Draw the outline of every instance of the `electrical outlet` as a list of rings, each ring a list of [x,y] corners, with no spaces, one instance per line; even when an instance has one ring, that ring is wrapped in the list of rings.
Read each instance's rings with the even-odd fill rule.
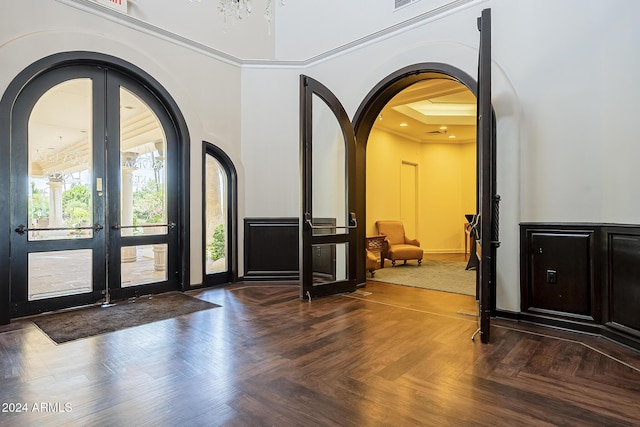
[[[557,272],[554,270],[547,270],[546,273],[546,278],[547,283],[552,284],[558,283],[557,282]]]

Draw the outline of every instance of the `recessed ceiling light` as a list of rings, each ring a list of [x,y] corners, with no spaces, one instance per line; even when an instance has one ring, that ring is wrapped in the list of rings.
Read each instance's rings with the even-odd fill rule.
[[[447,126],[442,126],[438,129],[443,130],[447,130]]]
[[[409,125],[406,123],[400,123],[400,125],[398,126],[402,127],[406,127]]]
[[[449,138],[450,139],[454,139],[457,137],[454,135],[449,135],[448,139]]]

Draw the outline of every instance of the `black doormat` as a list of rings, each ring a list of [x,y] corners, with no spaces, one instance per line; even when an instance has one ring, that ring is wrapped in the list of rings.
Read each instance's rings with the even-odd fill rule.
[[[172,292],[163,294],[142,297],[118,302],[114,305],[106,307],[97,306],[45,315],[32,319],[35,324],[55,342],[59,344],[75,340],[167,319],[203,310],[219,307],[219,305],[198,299],[179,292]]]

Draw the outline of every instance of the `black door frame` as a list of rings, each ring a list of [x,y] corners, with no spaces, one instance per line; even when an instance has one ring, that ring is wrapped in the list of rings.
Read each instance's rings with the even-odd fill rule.
[[[179,149],[178,155],[179,175],[178,241],[181,260],[178,267],[178,281],[181,285],[182,290],[188,290],[190,281],[189,263],[190,229],[188,218],[190,209],[189,166],[190,140],[186,122],[177,104],[163,86],[149,74],[135,65],[114,56],[88,51],[74,51],[54,54],[41,59],[28,66],[14,78],[5,91],[0,101],[0,182],[9,183],[11,178],[10,164],[11,144],[11,127],[13,106],[22,91],[30,82],[48,71],[66,66],[79,65],[90,65],[114,69],[141,83],[157,98],[167,111],[172,120],[172,124],[178,137]],[[13,199],[8,186],[0,188],[0,222],[3,226],[0,230],[0,324],[7,324],[10,320],[11,303],[10,298],[10,277],[11,259],[10,236],[14,228],[11,222],[11,204]]]
[[[478,193],[478,224],[474,227],[480,254],[479,258],[477,287],[478,291],[479,319],[480,323],[477,331],[483,343],[489,342],[491,334],[490,327],[490,317],[495,311],[495,296],[496,256],[499,245],[498,224],[500,196],[496,194],[496,145],[495,116],[491,102],[492,91],[491,82],[491,8],[483,9],[481,16],[477,20],[478,30],[480,34],[478,61],[477,130],[478,157],[477,162],[478,166],[477,171],[478,180],[481,184]]]
[[[206,185],[206,156],[210,155],[220,163],[227,175],[227,255],[227,271],[220,273],[215,273],[207,275],[205,263],[206,239],[206,191],[202,191],[202,245],[203,261],[202,265],[203,283],[204,286],[211,286],[237,282],[237,261],[238,257],[237,232],[238,228],[237,219],[237,173],[234,165],[230,157],[221,149],[215,145],[207,141],[203,141],[202,167],[203,189]]]

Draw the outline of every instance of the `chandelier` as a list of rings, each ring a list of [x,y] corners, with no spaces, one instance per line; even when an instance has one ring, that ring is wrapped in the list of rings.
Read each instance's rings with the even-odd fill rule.
[[[218,10],[223,15],[225,24],[230,20],[239,20],[253,12],[252,0],[218,0]],[[269,25],[271,22],[273,9],[272,0],[267,0],[267,4],[264,13],[264,17]],[[280,0],[281,5],[285,5],[285,0]],[[200,2],[203,0],[189,0],[192,1]]]

